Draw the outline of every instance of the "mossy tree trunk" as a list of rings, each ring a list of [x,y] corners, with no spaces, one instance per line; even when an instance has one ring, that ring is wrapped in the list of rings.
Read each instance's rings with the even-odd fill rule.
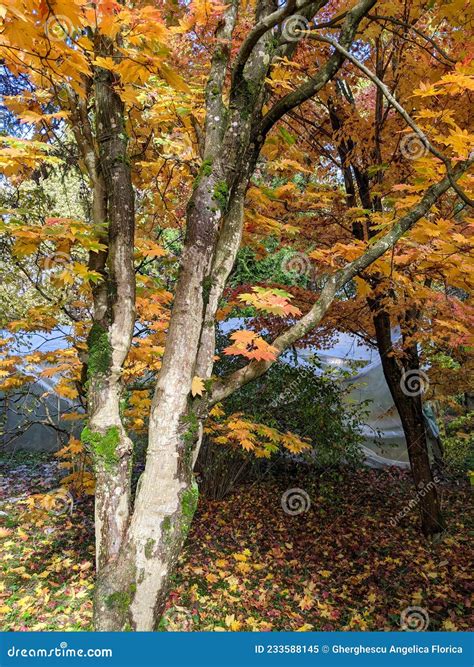
[[[118,554],[129,521],[132,444],[124,428],[121,415],[122,385],[122,369],[131,344],[135,319],[135,279],[133,258],[134,242],[134,194],[128,162],[123,103],[115,89],[117,82],[111,72],[98,68],[91,86],[95,104],[95,142],[91,138],[92,132],[87,116],[79,116],[80,125],[76,127],[76,138],[83,143],[93,187],[93,221],[101,230],[101,240],[107,249],[91,254],[90,267],[101,274],[102,280],[93,289],[94,310],[92,326],[88,338],[85,381],[87,396],[87,424],[82,433],[82,440],[93,458],[96,481],[95,512],[96,558],[98,572]],[[95,47],[102,54],[113,55],[112,46],[102,39]]]
[[[135,279],[133,259],[135,214],[134,209],[134,195],[127,155],[127,140],[125,128],[124,106],[115,88],[119,83],[111,72],[97,68],[94,77],[86,81],[87,100],[78,97],[72,90],[68,91],[67,105],[72,121],[72,130],[90,181],[92,194],[92,220],[103,248],[89,255],[89,269],[100,275],[101,280],[93,284],[93,321],[88,340],[87,352],[81,354],[83,369],[79,389],[81,395],[86,395],[88,421],[81,439],[93,457],[96,479],[95,517],[96,539],[96,562],[99,573],[105,565],[116,557],[128,525],[130,514],[130,481],[132,445],[123,425],[121,416],[122,386],[122,368],[130,347],[135,319]],[[109,40],[96,36],[95,47],[97,55],[114,57],[114,48]],[[90,114],[91,102],[95,102],[95,115]]]

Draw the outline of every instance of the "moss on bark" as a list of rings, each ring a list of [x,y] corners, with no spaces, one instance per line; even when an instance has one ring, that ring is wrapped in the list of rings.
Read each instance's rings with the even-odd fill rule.
[[[89,333],[87,341],[89,354],[88,357],[88,365],[87,376],[89,380],[95,376],[105,375],[110,367],[112,362],[112,350],[107,332],[99,323],[94,323]]]
[[[205,177],[210,176],[212,172],[212,166],[213,162],[212,159],[207,159],[203,161],[198,173],[193,184],[193,189],[195,189],[199,184],[202,178]]]
[[[97,461],[103,464],[105,468],[110,468],[117,464],[119,460],[117,453],[117,449],[120,439],[119,428],[115,426],[109,427],[103,435],[98,432],[94,432],[90,428],[86,426],[81,433],[81,440],[89,449]]]
[[[144,551],[145,555],[146,558],[149,559],[153,557],[153,554],[155,545],[155,541],[153,538],[149,538],[146,543]]]
[[[229,194],[229,189],[226,181],[220,181],[216,183],[214,188],[213,195],[214,200],[217,202],[221,211],[225,211],[227,205]]]
[[[198,504],[199,492],[198,486],[195,480],[193,479],[189,487],[186,488],[182,494],[181,499],[182,529],[185,534],[188,532],[190,526]]]

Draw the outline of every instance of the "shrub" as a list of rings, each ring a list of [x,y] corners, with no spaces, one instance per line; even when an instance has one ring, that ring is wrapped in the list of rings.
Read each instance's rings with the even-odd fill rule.
[[[442,440],[444,451],[444,459],[445,469],[448,475],[452,477],[464,477],[471,472],[471,483],[474,469],[474,412],[470,412],[466,414],[461,415],[447,422],[445,428],[445,434]]]

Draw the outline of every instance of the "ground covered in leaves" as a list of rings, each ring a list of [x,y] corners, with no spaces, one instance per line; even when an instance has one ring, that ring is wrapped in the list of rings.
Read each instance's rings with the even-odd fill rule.
[[[220,630],[400,630],[400,616],[409,606],[418,608],[416,619],[430,630],[472,630],[470,599],[472,566],[469,561],[469,529],[466,518],[471,514],[469,488],[444,486],[443,493],[448,529],[442,541],[430,545],[419,536],[416,509],[393,525],[393,520],[407,505],[414,492],[408,477],[396,471],[361,470],[355,473],[302,473],[269,475],[257,484],[244,486],[223,501],[202,500],[173,585],[162,627],[167,629]],[[47,458],[5,457],[1,460],[0,505],[0,617],[2,630],[91,630],[93,571],[93,530],[91,501],[77,502],[65,511],[37,511],[27,505],[30,495],[45,492],[57,485],[58,469]],[[282,507],[282,496],[289,488],[305,491],[304,512],[288,515]]]

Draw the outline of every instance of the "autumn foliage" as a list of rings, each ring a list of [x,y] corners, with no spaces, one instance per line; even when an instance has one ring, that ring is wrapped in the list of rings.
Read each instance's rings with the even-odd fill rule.
[[[225,400],[260,378],[290,349],[327,344],[337,332],[350,332],[380,351],[386,380],[403,425],[415,485],[429,487],[431,495],[419,503],[422,531],[428,539],[446,529],[423,426],[423,402],[432,401],[450,445],[471,442],[472,372],[474,203],[472,101],[474,90],[474,58],[466,39],[474,19],[472,3],[462,0],[332,0],[318,4],[253,0],[129,1],[99,0],[5,0],[0,6],[1,110],[0,163],[3,175],[0,187],[0,393],[11,403],[31,394],[39,401],[53,397],[60,404],[61,420],[42,417],[43,425],[56,429],[61,444],[53,457],[62,476],[51,486],[27,483],[22,505],[30,519],[15,510],[15,559],[34,557],[24,542],[66,510],[68,531],[90,537],[90,497],[95,495],[96,548],[95,628],[102,630],[154,630],[171,602],[196,611],[198,629],[391,629],[394,606],[374,578],[376,570],[389,580],[412,561],[418,565],[405,591],[393,591],[398,604],[421,603],[428,583],[438,629],[463,629],[465,564],[461,554],[448,566],[442,562],[464,545],[457,493],[447,513],[457,529],[434,556],[418,545],[410,523],[405,551],[398,553],[378,504],[382,474],[360,473],[328,488],[311,478],[313,513],[302,534],[268,509],[280,491],[277,480],[256,493],[248,489],[219,508],[206,500],[192,526],[199,493],[194,467],[203,439],[258,462],[303,460],[319,443],[250,416],[250,410],[224,411]],[[77,556],[67,536],[41,573],[14,563],[12,580],[33,581],[37,591],[8,607],[10,629],[51,627],[49,600],[67,598],[74,629],[89,627],[90,614],[71,601],[85,599],[90,588],[90,552]],[[410,371],[427,376],[426,395],[403,395],[401,380]],[[218,350],[218,322],[239,316],[245,324]],[[389,514],[409,488],[407,479],[394,476],[384,510]],[[350,504],[365,484],[375,485],[360,523]],[[173,570],[189,533],[180,579],[168,599]],[[215,515],[223,548],[204,544]],[[29,348],[33,334],[63,341],[58,346]],[[334,543],[320,527],[330,514],[338,526]],[[258,542],[255,530],[268,520],[273,532]],[[74,572],[70,589],[63,574],[71,566]],[[229,373],[215,370],[222,359],[229,363]],[[51,555],[52,542],[46,537],[41,548]],[[45,606],[40,609],[33,599],[45,595]],[[320,546],[310,549],[313,529]],[[281,605],[288,621],[276,618]],[[238,537],[234,546],[226,522]]]

